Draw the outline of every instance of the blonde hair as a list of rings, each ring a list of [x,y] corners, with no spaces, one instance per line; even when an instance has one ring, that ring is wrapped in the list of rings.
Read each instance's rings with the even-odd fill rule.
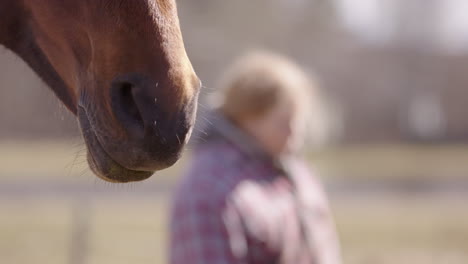
[[[306,132],[311,136],[313,141],[321,141],[325,134],[323,107],[318,84],[315,79],[310,78],[299,66],[288,59],[280,55],[263,51],[258,51],[249,53],[235,61],[225,73],[222,77],[219,83],[218,89],[212,96],[210,101],[212,106],[226,116],[234,121],[239,121],[248,118],[255,118],[260,117],[285,99],[292,100],[298,108],[299,119],[307,129]]]

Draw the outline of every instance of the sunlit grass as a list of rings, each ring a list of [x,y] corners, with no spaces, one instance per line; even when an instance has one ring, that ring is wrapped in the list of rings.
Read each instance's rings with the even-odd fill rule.
[[[67,204],[61,203],[56,201],[36,203],[37,202],[16,202],[0,202],[0,263],[15,263],[19,264],[34,263],[39,263],[60,264],[68,262],[69,242],[70,238],[71,220],[70,209]]]
[[[323,177],[334,179],[350,179],[377,180],[381,179],[398,180],[468,180],[468,146],[459,145],[355,145],[326,148],[320,151],[310,151],[308,157],[310,164],[319,170]],[[33,180],[48,179],[85,182],[93,181],[94,177],[87,167],[85,146],[78,139],[76,142],[64,141],[58,142],[54,141],[40,142],[35,141],[27,142],[10,142],[0,141],[0,180]],[[170,169],[158,172],[158,178],[172,181],[176,180],[185,161],[190,158],[190,150],[187,150],[182,160]]]
[[[334,210],[341,239],[346,263],[461,263],[465,263],[468,256],[468,211],[464,210],[465,204],[464,198],[454,198],[446,199],[427,196],[421,197],[364,197],[355,199],[351,198],[334,202]]]
[[[86,219],[85,247],[81,249],[86,264],[150,263],[155,264],[166,263],[168,197],[153,195],[132,197],[132,185],[108,185],[109,190],[128,190],[128,195],[105,199],[93,197],[81,208],[75,202],[58,198],[27,198],[23,200],[14,200],[4,196],[0,202],[0,263],[13,263],[18,264],[37,263],[60,264],[69,262],[76,238],[74,232],[78,219]],[[465,204],[466,196],[457,197],[453,195],[445,197],[379,194],[361,194],[332,197],[332,204],[343,248],[345,263],[350,264],[407,264],[465,264],[468,257],[468,211]],[[425,181],[430,180],[468,180],[468,146],[419,146],[397,145],[374,145],[370,146],[351,146],[327,149],[309,156],[310,163],[321,171],[322,176],[336,180],[344,179]],[[34,182],[54,183],[59,182],[96,184],[96,178],[87,171],[83,156],[74,161],[79,144],[67,142],[0,142],[0,183],[15,182],[19,184]],[[184,163],[190,156],[189,151],[184,160],[171,169],[159,173],[149,180],[138,184],[154,184],[157,179],[175,182]]]
[[[25,141],[21,142],[9,141],[0,142],[0,180],[46,179],[55,179],[80,180],[80,175],[87,173],[86,155],[86,151],[81,142],[59,141]]]
[[[312,152],[308,155],[310,162],[319,169],[322,175],[328,178],[338,179],[387,180],[405,180],[409,181],[432,180],[468,180],[468,145],[397,145],[355,145],[335,147],[324,149],[320,151]]]
[[[97,179],[91,172],[86,161],[86,149],[84,145],[79,139],[74,141],[0,141],[0,181],[21,181],[25,180],[40,181],[45,180],[64,181],[70,183],[89,183],[94,184]],[[173,177],[177,175],[185,160],[183,157],[176,165],[169,169],[157,173],[157,178],[165,180],[169,180],[174,181]]]
[[[384,264],[388,263],[435,264],[465,264],[468,256],[468,213],[465,209],[464,200],[456,198],[444,199],[432,197],[360,197],[334,198],[332,203],[343,248],[345,263],[354,264]],[[166,198],[156,199],[138,199],[96,200],[89,203],[87,209],[82,211],[88,224],[85,246],[82,252],[85,256],[86,263],[107,264],[126,263],[157,264],[166,263],[167,229],[167,216],[168,202]],[[41,200],[36,202],[12,201],[0,203],[0,263],[28,264],[33,263],[68,263],[73,242],[72,231],[75,227],[77,214],[73,209],[75,204],[71,202],[51,200]]]
[[[109,202],[99,203],[93,206],[92,215],[92,225],[90,239],[90,249],[88,263],[94,263],[98,264],[105,263],[149,263],[165,263],[166,253],[166,203],[160,200],[151,201],[148,200],[135,203],[128,203],[126,204]]]
[[[75,245],[73,234],[76,223],[77,213],[83,214],[79,217],[84,219],[87,229],[85,236],[85,247],[79,249],[79,254],[84,254],[85,263],[164,263],[165,256],[166,220],[166,203],[160,199],[128,202],[124,200],[120,201],[107,201],[95,202],[88,204],[88,208],[81,211],[75,211],[74,202],[59,202],[55,200],[44,200],[32,202],[16,201],[0,202],[0,263],[11,263],[20,264],[39,263],[58,264],[69,263],[71,251]]]

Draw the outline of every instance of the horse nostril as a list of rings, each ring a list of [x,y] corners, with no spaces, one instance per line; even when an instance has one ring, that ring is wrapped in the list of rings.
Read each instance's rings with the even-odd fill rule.
[[[134,96],[134,90],[135,88],[133,84],[129,82],[117,82],[113,84],[112,91],[112,107],[115,115],[129,132],[133,134],[139,134],[143,132],[144,126],[144,122]]]

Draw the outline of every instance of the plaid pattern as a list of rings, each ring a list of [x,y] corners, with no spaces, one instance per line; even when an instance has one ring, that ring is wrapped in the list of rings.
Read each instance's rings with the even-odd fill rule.
[[[322,188],[317,180],[299,160],[290,160],[287,164],[289,177],[287,177],[270,162],[259,159],[248,158],[232,144],[222,139],[209,142],[196,148],[192,162],[175,195],[171,218],[170,239],[170,264],[271,264],[275,263],[310,264],[340,264],[338,246],[333,223]]]

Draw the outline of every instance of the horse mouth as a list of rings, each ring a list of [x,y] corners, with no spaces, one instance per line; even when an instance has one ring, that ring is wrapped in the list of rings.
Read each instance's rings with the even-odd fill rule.
[[[88,118],[85,108],[78,106],[78,117],[82,132],[87,148],[87,160],[91,170],[100,178],[106,181],[116,183],[123,183],[135,181],[141,181],[146,179],[153,175],[154,171],[139,171],[126,168],[114,160],[106,151],[101,144]]]

